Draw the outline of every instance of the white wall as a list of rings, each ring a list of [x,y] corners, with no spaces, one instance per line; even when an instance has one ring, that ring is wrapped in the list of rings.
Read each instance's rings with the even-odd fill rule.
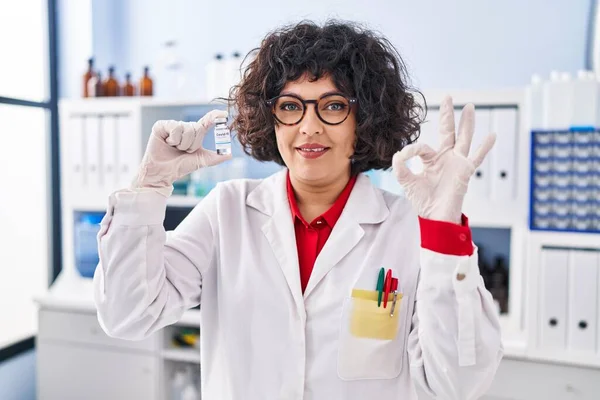
[[[434,0],[382,0],[369,2],[362,0],[305,0],[300,2],[219,0],[215,1],[180,0],[91,0],[94,4],[94,16],[94,52],[104,59],[99,66],[104,69],[113,61],[121,77],[129,69],[138,77],[144,64],[150,64],[157,73],[157,59],[161,44],[170,39],[176,39],[181,45],[189,66],[197,73],[203,85],[203,66],[215,52],[247,51],[256,46],[267,32],[278,25],[306,18],[320,20],[331,17],[360,21],[388,36],[405,57],[416,84],[422,89],[441,88],[468,88],[475,89],[525,85],[533,72],[547,74],[553,69],[572,71],[584,67],[587,22],[591,0],[509,0],[497,1],[463,0],[446,1]],[[85,60],[69,59],[62,63],[76,63],[83,68]],[[65,96],[72,96],[71,91],[64,91]]]
[[[87,60],[94,52],[92,40],[92,0],[57,0],[57,16],[58,53],[59,97],[80,97],[82,92],[82,77],[87,67]]]

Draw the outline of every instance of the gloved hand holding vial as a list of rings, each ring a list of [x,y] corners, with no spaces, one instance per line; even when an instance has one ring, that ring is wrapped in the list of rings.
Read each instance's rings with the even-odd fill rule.
[[[187,122],[171,120],[159,120],[154,124],[145,153],[131,188],[135,190],[146,189],[154,190],[166,197],[170,196],[173,190],[173,182],[200,168],[217,165],[231,158],[231,137],[229,129],[226,124],[228,113],[222,110],[213,110],[204,115],[198,122]],[[202,145],[205,136],[209,129],[215,125],[215,137],[216,151],[207,150]]]

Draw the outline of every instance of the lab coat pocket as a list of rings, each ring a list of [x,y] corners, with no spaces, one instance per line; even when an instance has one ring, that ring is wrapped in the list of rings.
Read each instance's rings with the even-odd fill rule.
[[[341,379],[347,380],[370,379],[393,379],[400,374],[402,367],[404,350],[406,322],[406,313],[401,294],[398,295],[393,315],[391,315],[392,299],[388,300],[388,305],[384,308],[383,302],[378,308],[376,291],[355,291],[352,296],[346,300],[343,308],[338,356],[338,374]]]

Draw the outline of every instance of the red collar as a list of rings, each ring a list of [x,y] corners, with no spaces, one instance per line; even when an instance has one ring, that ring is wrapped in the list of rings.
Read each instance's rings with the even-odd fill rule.
[[[334,203],[325,213],[315,219],[323,218],[330,227],[333,227],[339,218],[346,204],[352,190],[357,179],[357,175],[353,175],[350,179],[347,184]],[[293,219],[298,218],[305,226],[309,225],[304,219],[300,213],[291,182],[288,170],[287,177],[287,193]]]

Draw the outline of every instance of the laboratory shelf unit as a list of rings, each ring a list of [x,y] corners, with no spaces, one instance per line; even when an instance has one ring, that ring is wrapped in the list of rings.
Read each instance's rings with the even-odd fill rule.
[[[424,92],[428,113],[418,140],[437,148],[439,108],[446,93],[453,97],[456,117],[467,102],[476,105],[475,130],[471,152],[477,148],[488,133],[497,133],[496,144],[471,179],[463,210],[468,217],[475,243],[483,249],[480,267],[484,281],[497,301],[505,354],[489,398],[536,398],[537,388],[550,382],[548,393],[565,393],[578,390],[582,393],[598,393],[600,378],[600,302],[596,294],[600,285],[600,255],[595,272],[573,270],[572,266],[581,262],[591,266],[600,251],[600,234],[531,230],[530,221],[532,135],[526,89],[517,88],[502,90],[440,90]],[[198,99],[187,101],[167,101],[150,98],[63,99],[60,104],[61,180],[63,243],[63,271],[48,294],[39,298],[39,399],[78,397],[91,400],[113,398],[170,399],[170,381],[177,370],[200,371],[202,354],[198,348],[178,345],[172,341],[179,330],[200,329],[200,310],[187,310],[180,320],[141,341],[127,341],[109,338],[99,326],[93,299],[92,280],[77,273],[75,248],[76,220],[83,213],[105,213],[110,193],[129,187],[141,160],[154,122],[160,119],[196,120],[209,110],[225,106]],[[565,308],[565,314],[555,318],[558,326],[575,323],[576,329],[553,336],[545,327],[555,316],[546,315],[543,301],[547,291],[541,284],[548,276],[549,255],[565,261],[554,276],[562,276],[566,290],[561,296],[564,301],[582,302],[574,282],[583,281],[582,294],[596,289],[592,308],[577,308],[586,311],[577,315]],[[174,229],[202,198],[175,194],[167,200],[165,230]],[[377,185],[392,192],[402,193],[392,171],[372,173]],[[549,336],[560,344],[553,347],[543,345]],[[580,370],[591,378],[585,381],[575,379]],[[416,172],[422,167],[414,159],[409,166]],[[527,371],[532,378],[514,385]],[[579,343],[593,343],[594,347],[578,348]]]
[[[455,125],[458,129],[462,108],[471,102],[475,107],[475,129],[470,154],[474,153],[489,133],[497,133],[495,145],[470,180],[469,189],[464,201],[463,210],[469,221],[474,243],[481,246],[480,269],[485,282],[497,301],[504,337],[508,340],[525,338],[524,312],[526,304],[526,285],[524,279],[526,268],[525,258],[528,238],[529,154],[529,137],[524,134],[527,130],[526,121],[522,116],[526,114],[525,91],[521,88],[487,91],[441,90],[424,92],[427,108],[427,115],[417,142],[426,143],[434,149],[438,149],[440,107],[446,94],[453,97]],[[409,165],[414,172],[420,172],[423,166],[414,158]]]
[[[158,400],[168,400],[173,372],[177,369],[189,365],[197,369],[200,365],[200,351],[196,348],[176,348],[171,340],[176,330],[200,329],[200,311],[196,309],[187,310],[178,322],[164,328],[141,340],[125,340],[109,337],[102,329],[99,323],[93,299],[93,279],[81,277],[73,268],[65,268],[61,273],[49,292],[35,299],[39,307],[38,322],[40,332],[35,342],[38,354],[37,375],[38,399],[45,400],[76,398],[95,400],[130,398],[140,398]]]
[[[63,261],[64,266],[72,266],[76,264],[74,248],[76,224],[74,217],[75,213],[83,211],[92,212],[105,212],[108,206],[108,198],[111,193],[130,187],[143,156],[153,125],[157,120],[168,119],[189,121],[198,119],[207,112],[213,109],[225,109],[224,104],[212,103],[200,99],[185,101],[173,101],[139,97],[125,98],[65,99],[60,102],[61,196],[62,201]],[[167,201],[168,208],[191,209],[201,201],[201,197],[174,194]]]

